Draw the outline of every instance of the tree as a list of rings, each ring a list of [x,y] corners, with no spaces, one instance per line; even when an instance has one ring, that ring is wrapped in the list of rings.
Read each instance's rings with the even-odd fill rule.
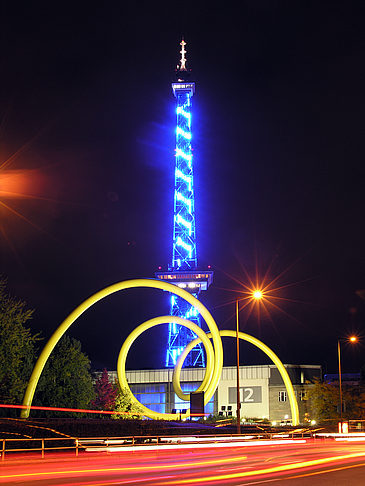
[[[94,388],[96,396],[95,400],[93,400],[92,404],[96,409],[103,410],[114,410],[115,404],[116,399],[118,391],[116,384],[110,382],[108,373],[105,368],[102,373],[95,383],[95,388]]]
[[[22,402],[23,396],[35,361],[36,347],[36,343],[39,339],[39,335],[33,335],[30,330],[24,326],[32,317],[34,311],[26,308],[26,303],[10,296],[7,292],[7,280],[0,277],[0,399],[1,403],[18,404]]]
[[[340,407],[339,388],[338,384],[324,383],[316,379],[313,388],[309,391],[308,396],[312,402],[313,416],[318,422],[339,420],[341,416],[340,411]],[[342,415],[343,419],[361,419],[365,418],[365,390],[362,386],[356,385],[351,386],[344,384],[342,386],[342,396],[343,410]]]
[[[131,398],[128,390],[119,388],[119,391],[115,402],[115,406],[114,410],[120,412],[120,414],[116,414],[112,415],[112,418],[119,419],[141,419],[143,415],[143,409],[139,405],[134,403]]]
[[[339,392],[338,387],[334,386],[334,385],[315,380],[313,388],[308,393],[308,398],[310,399],[313,412],[313,416],[317,422],[322,422],[326,420],[332,420],[340,418],[337,409],[339,402]]]
[[[86,354],[81,351],[81,343],[77,340],[67,336],[63,336],[48,359],[39,381],[35,394],[34,404],[45,406],[75,408],[83,409],[88,408],[95,397],[90,369],[90,361]]]

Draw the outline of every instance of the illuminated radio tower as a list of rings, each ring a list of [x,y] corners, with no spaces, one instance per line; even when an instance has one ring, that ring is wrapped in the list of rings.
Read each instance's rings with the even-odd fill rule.
[[[177,82],[172,83],[172,88],[176,101],[177,124],[176,129],[175,172],[173,231],[172,262],[167,272],[157,272],[155,277],[174,284],[188,291],[197,297],[202,290],[207,290],[213,279],[213,272],[209,270],[199,270],[197,260],[193,175],[193,157],[191,145],[192,133],[191,128],[192,122],[191,99],[195,90],[195,83],[187,82],[191,71],[186,68],[186,43],[182,39],[181,46],[181,58],[176,70]],[[189,329],[170,322],[169,327],[165,366],[174,367],[178,357],[186,346],[196,335]],[[190,320],[200,326],[200,316],[196,309],[179,297],[171,295],[171,306],[170,315],[182,317]],[[201,343],[191,351],[185,361],[185,366],[201,367],[205,365],[205,356]]]

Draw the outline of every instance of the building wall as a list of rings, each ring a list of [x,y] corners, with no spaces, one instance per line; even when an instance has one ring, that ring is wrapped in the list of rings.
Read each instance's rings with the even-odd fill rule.
[[[269,375],[269,370],[268,366],[252,366],[248,367],[240,367],[240,391],[241,413],[241,418],[251,418],[255,417],[264,418],[269,418],[269,407],[268,403],[269,395],[268,391]],[[233,415],[236,415],[237,405],[237,367],[224,367],[219,385],[217,391],[218,413],[223,407],[232,406]]]
[[[313,379],[322,379],[322,370],[320,365],[284,365],[288,373],[293,385],[297,400],[299,412],[300,422],[303,423],[310,421],[312,413],[311,403],[308,398],[308,394],[312,386]],[[283,381],[280,374],[275,366],[270,365],[269,396],[269,405],[270,409],[269,413],[271,421],[279,422],[288,420],[291,416],[290,404]]]
[[[126,377],[131,389],[134,394],[141,393],[148,398],[144,390],[137,388],[141,384],[150,384],[155,386],[146,391],[155,391],[157,396],[160,392],[158,384],[164,385],[165,395],[163,402],[164,408],[156,406],[150,408],[159,412],[170,413],[175,409],[182,410],[190,408],[190,401],[183,401],[175,394],[172,383],[173,369],[158,369],[154,370],[140,370],[126,371]],[[185,394],[189,394],[190,391],[195,391],[200,385],[204,378],[205,372],[205,368],[183,368],[180,377],[181,386]],[[216,413],[218,407],[217,400],[217,391],[205,408],[206,413],[212,414]],[[111,375],[116,378],[116,372],[111,372]],[[148,407],[147,403],[143,402]]]
[[[264,418],[273,421],[282,422],[291,419],[291,411],[287,393],[282,378],[275,365],[262,365],[258,366],[240,366],[240,384],[241,418]],[[153,409],[160,412],[171,413],[173,409],[189,409],[189,402],[182,402],[174,392],[172,384],[173,369],[156,369],[154,370],[132,370],[126,372],[127,379],[135,396],[143,397],[142,404],[144,399],[154,403]],[[297,397],[300,419],[302,423],[310,419],[311,413],[310,401],[308,399],[308,392],[311,387],[310,381],[316,377],[321,379],[321,365],[284,365],[292,381]],[[206,413],[213,414],[223,413],[224,416],[228,408],[235,417],[237,406],[237,367],[223,367],[221,378],[217,389],[209,404],[206,408]],[[184,368],[181,372],[181,386],[188,389],[187,393],[198,388],[204,377],[205,368]],[[116,371],[108,373],[112,379],[117,379]]]
[[[269,389],[269,408],[270,406],[269,415],[271,421],[280,422],[284,422],[291,418],[291,414],[290,403],[287,396],[285,386],[283,385],[272,385]],[[308,399],[308,392],[313,385],[308,384],[298,385],[293,385],[297,400],[298,405],[300,422],[303,423],[310,421],[312,414],[311,403]],[[283,401],[283,396],[286,399]]]

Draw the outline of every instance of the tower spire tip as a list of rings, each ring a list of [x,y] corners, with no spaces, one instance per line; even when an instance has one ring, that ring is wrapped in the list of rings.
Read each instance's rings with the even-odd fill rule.
[[[187,52],[185,47],[187,44],[184,39],[183,35],[180,44],[181,48],[180,52],[181,56],[179,63],[176,68],[176,75],[178,79],[179,82],[184,81],[190,76],[191,72],[191,70],[187,68],[187,63],[186,54]]]
[[[185,49],[186,43],[183,37],[182,40],[180,43],[181,47],[180,54],[181,54],[179,70],[182,71],[186,71],[186,56],[185,58],[186,51]]]

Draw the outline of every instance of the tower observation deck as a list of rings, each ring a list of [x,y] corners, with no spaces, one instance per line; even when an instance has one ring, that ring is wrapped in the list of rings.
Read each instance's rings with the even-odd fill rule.
[[[172,88],[176,101],[176,114],[177,118],[176,131],[174,202],[173,229],[172,262],[167,271],[160,271],[155,274],[157,278],[176,285],[188,291],[198,298],[200,291],[207,290],[213,279],[213,271],[199,269],[197,255],[194,198],[193,173],[193,157],[191,144],[192,136],[192,120],[191,99],[195,91],[195,83],[188,81],[191,73],[186,67],[185,48],[186,43],[182,39],[181,46],[181,58],[176,70],[177,82],[172,83]],[[178,357],[189,342],[197,337],[190,329],[170,322],[169,327],[165,366],[174,367]],[[170,315],[182,317],[190,320],[200,326],[200,316],[197,310],[184,300],[177,296],[171,295]],[[202,344],[198,344],[189,354],[185,362],[185,366],[201,367],[205,365],[205,357]]]

